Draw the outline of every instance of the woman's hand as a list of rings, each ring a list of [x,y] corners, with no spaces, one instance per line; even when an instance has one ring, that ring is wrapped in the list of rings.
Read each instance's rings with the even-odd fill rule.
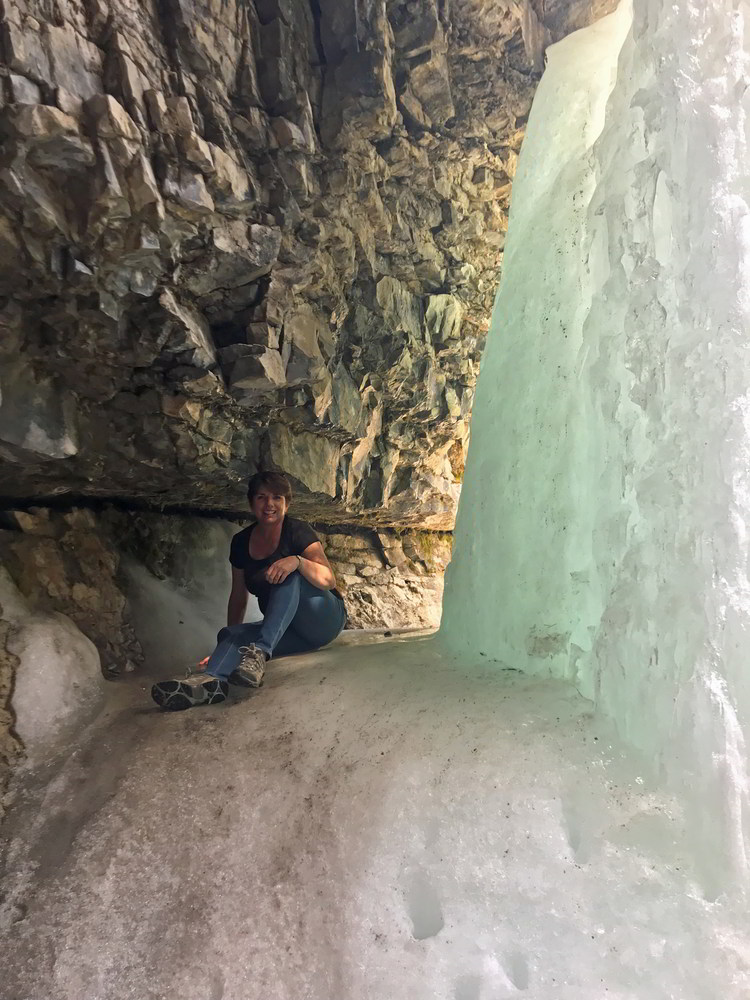
[[[275,584],[280,584],[293,572],[299,567],[299,561],[297,556],[293,555],[276,561],[265,570],[265,578],[268,583]]]

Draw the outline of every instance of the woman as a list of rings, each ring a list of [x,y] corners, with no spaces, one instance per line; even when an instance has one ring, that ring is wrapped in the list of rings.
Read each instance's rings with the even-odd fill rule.
[[[287,655],[317,649],[331,642],[345,628],[346,612],[342,597],[335,588],[335,577],[317,535],[307,523],[286,515],[292,491],[288,479],[279,473],[261,472],[251,477],[248,484],[248,501],[256,522],[237,533],[231,540],[232,586],[228,604],[227,626],[218,633],[218,645],[212,654],[199,664],[199,670],[184,678],[159,682],[152,687],[152,697],[163,709],[176,710],[225,701],[229,684],[257,688],[263,681],[266,661],[274,655]],[[249,592],[256,596],[264,617],[262,622],[243,624]]]

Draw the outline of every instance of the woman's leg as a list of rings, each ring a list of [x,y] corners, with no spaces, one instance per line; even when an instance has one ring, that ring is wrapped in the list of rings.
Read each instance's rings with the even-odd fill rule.
[[[256,644],[274,656],[285,656],[320,648],[329,643],[340,633],[346,622],[346,613],[342,601],[329,591],[318,589],[296,571],[273,591],[263,624],[269,623],[269,630],[262,629],[261,637]],[[284,600],[283,591],[290,579],[294,581],[289,588],[297,599],[294,613],[290,616],[293,605]],[[277,623],[275,616],[276,611],[275,602],[277,598],[284,611]],[[285,623],[285,629],[278,636],[278,626]]]
[[[328,591],[319,590],[303,578],[298,572],[294,572],[281,584],[274,586],[262,622],[242,624],[221,629],[217,637],[217,646],[210,657],[205,671],[213,676],[228,678],[238,666],[242,658],[239,647],[255,645],[270,657],[274,655],[289,655],[318,648],[332,641],[344,627],[346,617],[342,602]]]
[[[268,602],[264,612],[264,617],[255,643],[270,659],[282,637],[288,629],[298,610],[302,585],[306,582],[296,570],[288,576],[283,582],[271,587]]]
[[[242,647],[254,646],[268,655],[289,655],[319,648],[332,641],[344,627],[346,619],[343,603],[330,592],[319,590],[295,572],[273,590],[262,623],[246,623],[221,629],[217,637],[217,647],[209,658],[205,672],[196,673],[187,678],[180,678],[157,683],[152,688],[152,696],[161,708],[175,710],[224,701],[228,690],[228,679],[234,672],[233,682],[257,688],[263,679],[263,664],[259,662],[255,668],[246,664],[241,671],[237,670],[243,658]],[[245,679],[236,679],[244,671]],[[262,654],[257,652],[258,661],[262,660]]]
[[[211,655],[204,671],[198,670],[188,676],[170,679],[156,683],[152,688],[152,697],[161,708],[169,710],[182,710],[198,705],[216,704],[225,700],[228,692],[228,679],[243,657],[240,648],[254,642],[260,627],[255,622],[221,629],[217,637],[217,647]]]
[[[237,667],[242,659],[241,647],[257,643],[261,628],[262,622],[248,623],[222,628],[217,635],[217,646],[209,658],[205,672],[215,677],[228,678]]]

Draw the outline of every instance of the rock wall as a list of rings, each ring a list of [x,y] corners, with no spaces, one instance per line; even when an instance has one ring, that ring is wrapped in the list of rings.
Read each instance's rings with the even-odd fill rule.
[[[18,656],[8,648],[13,626],[6,614],[7,596],[4,600],[0,599],[0,819],[4,813],[4,794],[12,767],[22,758],[23,748],[15,728],[15,720],[11,702],[15,677],[18,667]]]
[[[0,15],[0,469],[5,497],[120,497],[157,505],[243,511],[242,480],[259,465],[281,467],[297,480],[300,514],[328,522],[452,528],[477,369],[502,258],[509,192],[545,44],[607,4],[579,1],[451,4],[448,0],[254,0],[148,0],[135,6],[125,0],[3,0]]]
[[[351,628],[439,627],[442,609],[443,575],[451,557],[452,536],[448,533],[430,532],[397,532],[386,530],[375,531],[362,529],[351,533],[320,533],[326,552],[336,574],[337,584],[345,600]]]

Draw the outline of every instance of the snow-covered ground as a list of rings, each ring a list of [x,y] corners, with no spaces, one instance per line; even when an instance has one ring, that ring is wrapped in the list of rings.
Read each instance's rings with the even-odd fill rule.
[[[454,660],[434,637],[377,638],[352,634],[320,653],[275,662],[263,690],[222,706],[166,716],[151,708],[145,678],[120,681],[109,709],[63,762],[24,782],[12,815],[5,887],[2,998],[17,1000],[497,1000],[519,996],[548,1000],[740,1000],[750,995],[750,951],[740,902],[706,899],[684,843],[681,816],[674,803],[651,788],[570,685],[527,677],[495,663]]]

